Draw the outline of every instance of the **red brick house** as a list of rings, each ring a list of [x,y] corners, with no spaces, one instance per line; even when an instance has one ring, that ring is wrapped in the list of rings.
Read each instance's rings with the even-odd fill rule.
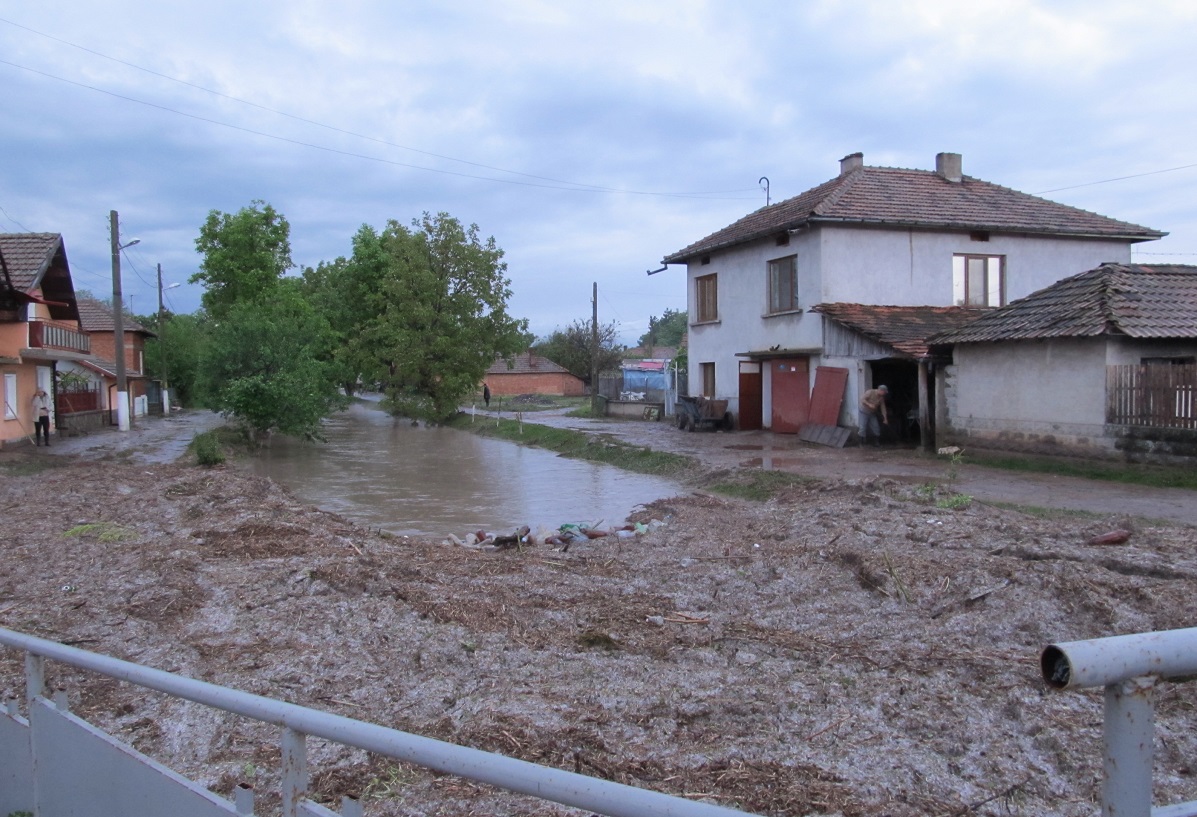
[[[581,396],[585,394],[585,386],[582,380],[568,372],[565,368],[543,357],[536,355],[529,351],[519,355],[510,362],[499,357],[485,373],[485,382],[493,396],[511,396],[525,394],[542,394],[564,396]]]

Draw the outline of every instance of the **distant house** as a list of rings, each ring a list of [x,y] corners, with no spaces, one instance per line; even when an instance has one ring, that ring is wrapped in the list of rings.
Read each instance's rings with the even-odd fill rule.
[[[56,368],[63,363],[85,359],[90,353],[89,339],[79,329],[75,294],[62,236],[54,233],[0,234],[0,377],[3,401],[0,414],[0,445],[33,435],[32,397],[38,386],[56,398]],[[57,410],[52,399],[51,429],[58,428]]]
[[[585,383],[563,367],[545,358],[528,351],[517,356],[509,362],[499,357],[485,373],[485,382],[494,396],[511,396],[525,394],[539,394],[563,396],[581,396],[585,394]]]
[[[941,432],[961,445],[996,447],[1046,453],[1123,453],[1132,457],[1197,456],[1197,267],[1177,265],[1152,266],[1110,263],[1064,279],[930,340],[939,347],[950,347],[952,364],[940,370]]]
[[[856,400],[863,391],[884,382],[908,406],[935,406],[933,359],[922,355],[922,337],[907,337],[908,328],[926,319],[926,332],[938,331],[944,308],[959,308],[961,321],[977,310],[999,307],[1063,278],[1107,261],[1129,263],[1133,244],[1160,238],[1165,233],[1052,202],[963,174],[960,154],[940,153],[932,170],[872,167],[857,153],[842,158],[839,175],[795,197],[758,210],[664,258],[664,265],[685,265],[687,270],[689,393],[727,400],[740,427],[795,431],[811,419],[812,407],[840,406],[831,420],[854,426]],[[820,373],[825,376],[825,394],[813,394]],[[853,311],[849,305],[885,308]]]
[[[79,327],[89,336],[92,355],[63,367],[86,380],[101,384],[105,397],[101,402],[103,406],[109,406],[114,398],[116,383],[116,354],[115,323],[112,309],[105,303],[89,298],[78,299]],[[122,318],[127,386],[132,406],[132,416],[140,416],[157,408],[159,402],[149,398],[150,382],[144,374],[144,350],[146,338],[156,338],[155,334],[126,314]]]

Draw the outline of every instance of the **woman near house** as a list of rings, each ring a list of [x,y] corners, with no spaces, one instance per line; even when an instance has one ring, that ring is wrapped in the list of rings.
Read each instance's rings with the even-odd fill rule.
[[[34,418],[35,438],[35,445],[42,445],[41,441],[44,435],[45,445],[49,447],[49,429],[50,411],[49,398],[45,390],[38,386],[31,400],[32,413]]]

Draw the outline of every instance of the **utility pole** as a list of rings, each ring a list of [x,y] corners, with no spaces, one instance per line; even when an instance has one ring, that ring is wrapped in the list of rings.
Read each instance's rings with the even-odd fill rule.
[[[169,415],[170,409],[167,352],[167,348],[165,336],[165,315],[163,293],[162,267],[160,262],[157,266],[158,308],[158,324],[159,344],[162,372],[162,397],[163,416]]]
[[[125,345],[123,321],[123,301],[121,280],[119,230],[118,213],[113,209],[110,213],[110,228],[111,256],[113,283],[113,307],[114,341],[117,387],[117,418],[119,431],[126,431],[130,430],[130,418],[125,363]]]
[[[600,405],[598,386],[598,318],[597,295],[597,282],[593,282],[592,309],[591,354],[591,390],[592,394],[591,409],[592,416],[598,416]]]

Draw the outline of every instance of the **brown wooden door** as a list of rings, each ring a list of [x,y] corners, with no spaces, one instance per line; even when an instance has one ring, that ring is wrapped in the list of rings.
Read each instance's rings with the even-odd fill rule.
[[[742,430],[760,430],[763,425],[763,379],[761,373],[761,363],[741,362],[740,366],[739,379],[739,408],[738,427]]]
[[[772,430],[776,433],[797,433],[803,424],[808,421],[810,405],[809,374],[809,358],[801,358],[772,360],[767,363],[771,374],[772,394]]]

